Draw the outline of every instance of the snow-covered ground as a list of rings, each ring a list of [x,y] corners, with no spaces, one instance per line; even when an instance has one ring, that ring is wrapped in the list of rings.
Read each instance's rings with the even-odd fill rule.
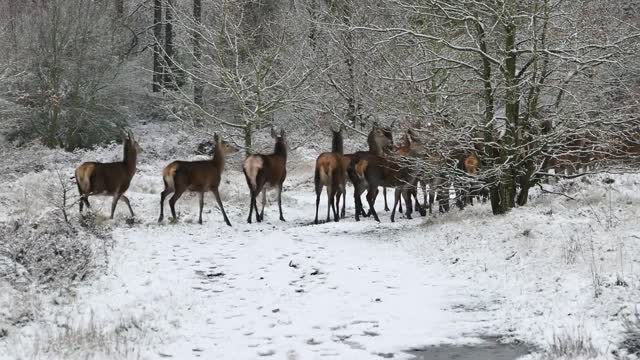
[[[138,219],[134,225],[126,224],[127,208],[120,203],[113,225],[115,241],[105,273],[81,285],[62,301],[45,296],[36,320],[11,328],[6,337],[0,337],[0,359],[27,358],[80,358],[84,357],[246,359],[262,358],[291,359],[340,359],[411,358],[403,350],[432,344],[477,342],[481,336],[495,336],[529,342],[544,350],[557,335],[591,337],[595,347],[605,355],[621,340],[621,318],[635,311],[640,288],[640,175],[616,175],[611,191],[602,182],[604,175],[554,185],[576,199],[534,192],[531,203],[504,216],[492,216],[489,205],[479,205],[445,215],[390,222],[379,201],[382,224],[367,218],[357,224],[352,217],[352,197],[348,195],[348,218],[338,223],[312,225],[315,197],[312,188],[312,168],[317,151],[304,147],[291,152],[283,204],[286,222],[279,222],[275,202],[266,208],[264,224],[246,224],[248,200],[244,178],[240,170],[241,155],[229,159],[222,189],[224,204],[233,227],[226,227],[210,193],[205,200],[204,225],[197,225],[197,197],[185,195],[178,203],[179,222],[157,224],[162,167],[173,157],[172,146],[180,159],[195,158],[184,151],[190,144],[179,145],[181,135],[144,137],[159,130],[152,125],[137,129],[144,152],[128,195]],[[32,186],[32,177],[46,178],[53,165],[46,158],[62,157],[56,166],[69,173],[81,161],[98,159],[106,162],[120,156],[119,146],[71,155],[42,151],[46,169],[35,175],[28,169],[14,172],[8,185],[12,192]],[[110,199],[93,201],[95,211],[107,215]],[[78,344],[63,351],[50,344],[72,340]],[[0,218],[10,218],[16,214],[4,208]],[[320,214],[327,214],[323,196]],[[7,201],[8,209],[18,203]]]

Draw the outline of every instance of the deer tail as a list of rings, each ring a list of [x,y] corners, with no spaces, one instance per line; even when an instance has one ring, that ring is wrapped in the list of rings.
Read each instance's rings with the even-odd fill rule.
[[[244,160],[243,168],[244,172],[252,189],[255,190],[257,187],[257,177],[259,172],[262,168],[264,164],[263,159],[259,156],[253,156],[253,155]]]
[[[74,178],[75,178],[78,188],[80,193],[89,193],[91,186],[91,178],[95,169],[95,164],[91,163],[85,163],[76,169]]]
[[[359,179],[364,179],[366,170],[368,165],[368,161],[366,160],[360,160],[355,166],[355,172]]]
[[[175,186],[174,177],[178,166],[175,162],[170,164],[163,169],[163,175],[162,173],[164,183],[166,188],[168,189],[175,190]]]

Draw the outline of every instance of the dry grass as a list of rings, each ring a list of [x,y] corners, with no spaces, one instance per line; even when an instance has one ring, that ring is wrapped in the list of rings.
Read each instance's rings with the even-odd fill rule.
[[[554,335],[553,340],[543,359],[549,360],[572,359],[594,359],[601,355],[592,343],[591,337],[579,329],[572,334],[567,333],[560,335]]]
[[[78,322],[74,322],[69,318],[55,326],[40,330],[35,336],[16,340],[9,346],[9,351],[20,358],[37,359],[132,359],[140,358],[140,348],[145,344],[146,334],[140,321],[134,318],[122,319],[116,324],[109,324],[98,321],[92,312],[88,319]]]
[[[624,329],[624,340],[620,344],[620,348],[624,350],[627,354],[636,356],[640,358],[640,313],[636,313],[632,316],[626,317],[623,322]]]

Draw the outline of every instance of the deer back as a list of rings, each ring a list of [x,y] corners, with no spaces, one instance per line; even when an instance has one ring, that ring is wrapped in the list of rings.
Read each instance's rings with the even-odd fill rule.
[[[132,133],[128,131],[123,138],[123,160],[119,162],[106,163],[92,162],[84,163],[76,169],[76,181],[81,192],[89,194],[107,194],[111,195],[125,192],[128,188],[132,179],[136,172],[137,156],[140,148]]]

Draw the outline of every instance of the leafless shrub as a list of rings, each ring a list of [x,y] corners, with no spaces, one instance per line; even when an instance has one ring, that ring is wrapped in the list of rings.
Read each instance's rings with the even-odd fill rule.
[[[575,236],[570,236],[568,240],[565,241],[562,245],[562,258],[564,263],[568,265],[574,264],[582,251],[582,247],[577,237]]]
[[[68,318],[62,325],[44,330],[35,338],[32,344],[20,344],[13,351],[34,359],[49,359],[53,358],[68,359],[103,358],[120,359],[139,358],[139,348],[145,337],[145,333],[140,321],[135,318],[121,319],[117,324],[109,324],[97,320],[92,313],[88,319],[79,322],[75,322]]]
[[[105,239],[109,238],[109,230],[89,220],[84,225],[68,224],[57,218],[51,219],[46,218],[38,222],[26,223],[17,222],[0,227],[0,255],[12,262],[14,267],[24,269],[29,282],[38,285],[50,286],[57,285],[67,285],[85,279],[104,263],[105,259],[100,249],[105,247]],[[19,277],[23,283],[25,277]]]
[[[633,316],[628,316],[623,320],[624,332],[624,340],[620,344],[620,348],[624,349],[627,354],[638,356],[640,357],[640,313],[636,312]]]
[[[572,334],[554,335],[553,340],[544,358],[549,360],[560,359],[574,359],[578,358],[585,359],[590,359],[595,358],[601,354],[599,353],[592,343],[591,337],[579,330]]]

